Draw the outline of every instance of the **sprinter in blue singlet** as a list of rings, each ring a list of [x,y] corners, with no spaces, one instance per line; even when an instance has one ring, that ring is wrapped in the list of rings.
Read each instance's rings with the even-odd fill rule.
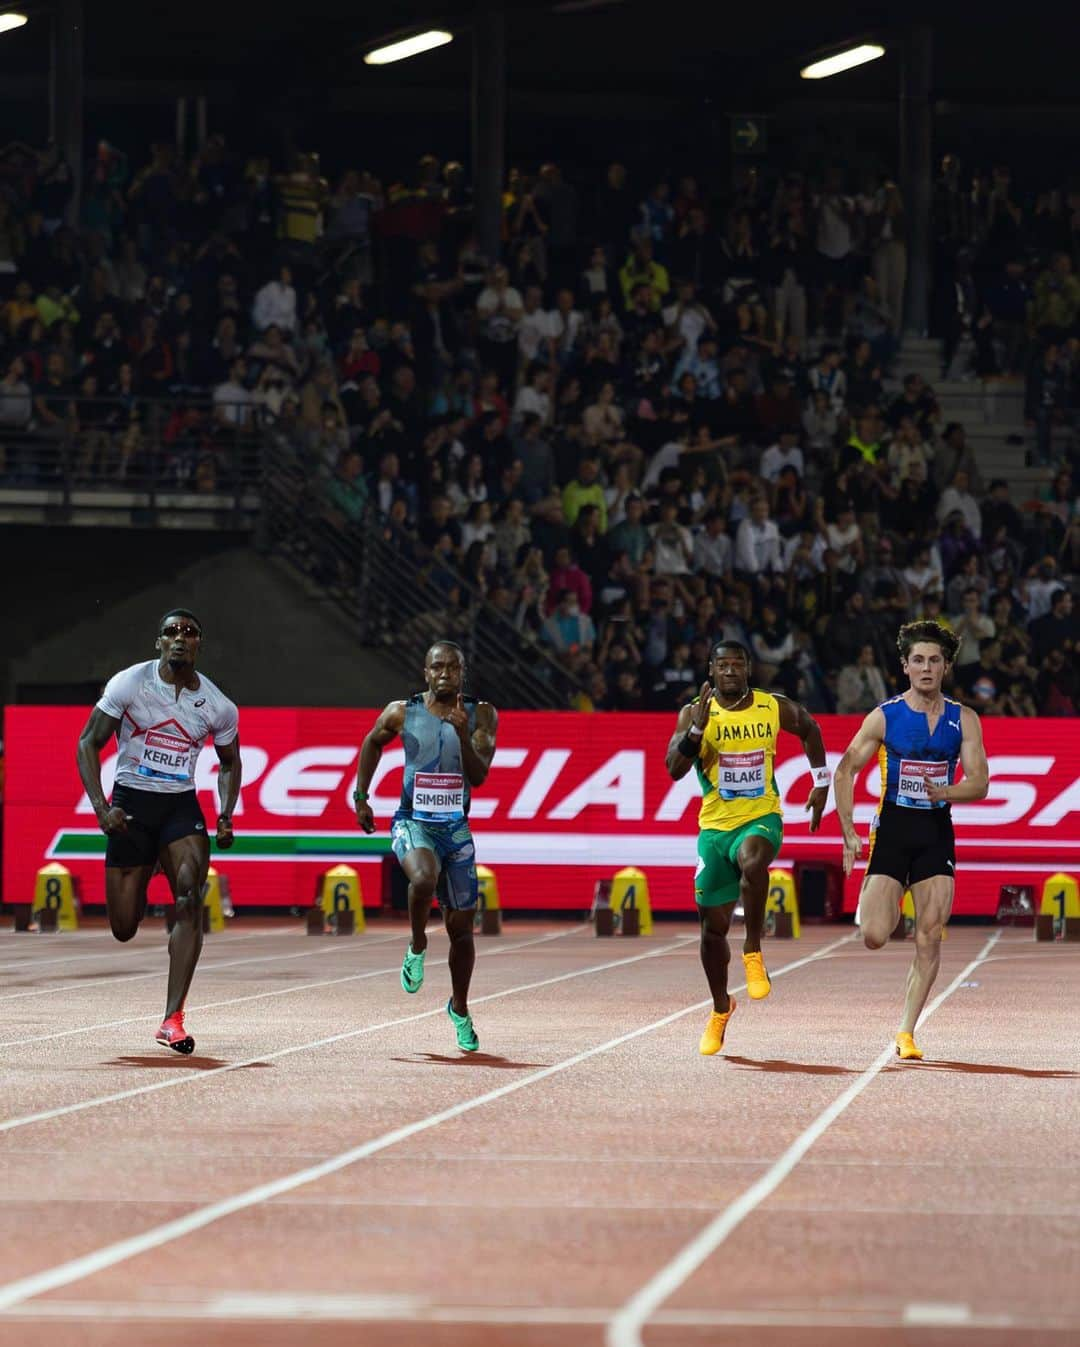
[[[474,962],[473,921],[478,895],[474,845],[468,822],[471,790],[485,781],[495,752],[497,714],[491,704],[463,696],[465,667],[463,651],[453,642],[439,641],[427,651],[424,672],[427,690],[403,701],[391,701],[365,739],[360,753],[355,800],[358,825],[369,834],[376,828],[368,795],[384,746],[400,734],[406,753],[401,801],[391,823],[392,848],[409,882],[409,908],[412,936],[403,961],[400,984],[407,993],[418,992],[423,982],[427,943],[426,926],[433,898],[438,895],[450,943],[449,964],[453,993],[446,1006],[462,1050],[477,1051],[479,1044],[467,1002]]]
[[[922,1059],[912,1034],[938,972],[942,931],[950,913],[954,891],[955,849],[950,803],[983,799],[987,793],[989,778],[979,719],[974,711],[942,695],[942,685],[960,645],[955,634],[933,621],[916,621],[901,627],[897,645],[910,689],[870,711],[840,762],[834,778],[835,800],[844,838],[843,871],[849,875],[863,848],[853,822],[854,779],[876,754],[880,767],[880,796],[870,833],[870,853],[859,901],[862,934],[868,949],[881,948],[895,929],[904,891],[910,888],[916,913],[915,952],[896,1049],[902,1060]],[[958,761],[964,770],[961,781],[954,780]]]

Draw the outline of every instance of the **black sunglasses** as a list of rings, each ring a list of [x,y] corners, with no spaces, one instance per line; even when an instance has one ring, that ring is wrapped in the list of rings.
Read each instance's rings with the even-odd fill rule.
[[[167,638],[173,638],[179,635],[185,638],[201,637],[201,632],[199,628],[193,625],[185,623],[186,624],[170,624],[163,627],[160,632],[160,636]]]

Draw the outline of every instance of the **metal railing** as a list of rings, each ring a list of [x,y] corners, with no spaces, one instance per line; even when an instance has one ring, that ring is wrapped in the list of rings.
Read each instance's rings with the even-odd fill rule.
[[[10,516],[22,509],[47,508],[55,518],[76,511],[132,510],[152,516],[161,509],[210,511],[250,522],[258,508],[257,490],[262,478],[262,433],[240,406],[223,409],[236,423],[222,422],[222,408],[201,397],[110,397],[50,396],[44,410],[26,393],[13,394],[0,383],[0,501]]]
[[[531,636],[521,631],[460,576],[411,539],[398,537],[379,521],[375,510],[369,506],[353,520],[346,520],[327,493],[328,476],[311,474],[311,466],[287,441],[271,436],[267,452],[260,537],[264,547],[286,558],[324,592],[346,618],[362,645],[390,650],[411,668],[422,668],[425,652],[436,638],[452,639],[464,648],[473,692],[502,706],[563,709],[580,686]]]

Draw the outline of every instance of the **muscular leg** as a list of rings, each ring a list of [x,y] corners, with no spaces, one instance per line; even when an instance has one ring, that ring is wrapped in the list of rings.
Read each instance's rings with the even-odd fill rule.
[[[475,961],[475,949],[473,933],[475,909],[456,910],[446,907],[444,914],[444,922],[450,942],[449,958],[448,962],[452,984],[452,1006],[456,1014],[463,1015],[468,1014],[468,993]]]
[[[740,872],[740,900],[743,906],[745,925],[744,953],[760,952],[768,890],[769,867],[776,854],[772,845],[766,838],[759,836],[749,836],[740,845],[737,855],[737,862]]]
[[[434,852],[427,848],[418,847],[406,853],[402,862],[402,868],[409,882],[408,903],[411,928],[411,950],[418,954],[426,950],[428,941],[426,930],[439,872],[438,862]]]
[[[908,975],[904,1011],[899,1032],[913,1033],[915,1026],[938,974],[942,933],[951,910],[954,888],[954,882],[951,876],[939,875],[912,885],[912,895],[916,914],[914,959]]]
[[[903,887],[899,881],[887,875],[875,874],[865,876],[859,899],[860,924],[865,945],[870,949],[880,948],[887,942],[896,926],[899,915],[899,905],[903,895]]]
[[[700,957],[714,1002],[714,1010],[725,1014],[729,1008],[729,997],[727,987],[727,979],[730,951],[727,935],[730,924],[733,904],[727,903],[719,906],[702,907],[699,903],[698,910],[701,923]]]
[[[153,869],[152,865],[128,868],[106,867],[106,896],[107,910],[113,935],[119,941],[126,942],[133,938],[146,911],[147,887]]]
[[[161,862],[175,899],[175,923],[169,939],[170,962],[167,991],[166,1018],[182,1009],[201,952],[203,941],[202,919],[203,903],[202,895],[209,865],[209,841],[204,835],[192,834],[170,842],[161,852]]]

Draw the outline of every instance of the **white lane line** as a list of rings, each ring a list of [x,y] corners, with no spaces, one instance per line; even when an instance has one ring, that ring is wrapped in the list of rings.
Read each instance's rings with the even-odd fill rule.
[[[109,930],[50,934],[47,940],[63,940],[66,933],[77,943],[99,941],[105,947],[98,952],[41,958],[36,958],[30,953],[24,958],[0,965],[0,971],[20,971],[58,963],[67,963],[109,957],[115,950],[117,943]],[[288,930],[266,930],[242,932],[231,930],[215,933],[213,938],[214,944],[235,944],[263,938],[281,938],[300,934],[299,930],[295,928]],[[153,928],[144,928],[148,934],[133,947],[143,950],[153,933]],[[20,933],[19,940],[33,941],[33,935]],[[23,949],[29,949],[29,945],[22,945]]]
[[[906,1305],[903,1314],[903,1324],[913,1326],[931,1326],[938,1327],[969,1326],[973,1317],[972,1311],[969,1305],[960,1303],[913,1302]]]
[[[316,1049],[389,1028],[445,1014],[445,1008],[441,1005],[435,1009],[384,1021],[298,1044],[255,1057],[209,1069],[187,1070],[175,1067],[167,1078],[148,1084],[0,1122],[0,1134],[27,1126],[186,1084],[197,1084],[214,1077]],[[671,945],[658,948],[644,954],[558,975],[550,978],[470,999],[475,1004],[550,985],[590,973],[634,963],[684,947],[693,937],[686,937]],[[533,944],[557,938],[549,935],[522,943]],[[490,954],[513,952],[509,946]],[[396,972],[400,966],[396,965],[388,971]]]
[[[324,979],[283,988],[186,1007],[188,1014],[321,988],[398,972],[400,963],[394,965],[331,979]],[[47,1034],[18,1039],[0,1041],[0,1049],[19,1047],[55,1040],[94,1031],[132,1024],[156,1021],[157,1015],[141,1015],[90,1024]],[[479,957],[492,957],[532,945],[550,942],[581,931],[584,926],[576,926],[570,929],[491,949],[480,951]],[[386,936],[368,942],[368,946],[408,938],[408,931],[403,931],[400,935]],[[321,951],[305,951],[303,955],[279,956],[293,958],[303,957]],[[322,952],[339,952],[343,947],[335,946]]]
[[[576,1054],[557,1063],[388,1132],[316,1164],[194,1210],[184,1216],[36,1274],[24,1277],[0,1287],[0,1312],[23,1301],[80,1280],[204,1228],[224,1218],[331,1175],[385,1149],[568,1070],[581,1063],[670,1024],[713,1003],[709,998]],[[488,1001],[655,958],[697,942],[696,935],[643,954],[565,974],[477,998],[477,1002]],[[775,978],[813,962],[854,937],[847,936],[770,973]],[[324,1041],[339,1041],[365,1031],[353,1031]],[[191,1073],[206,1078],[211,1072]],[[406,1019],[421,1019],[427,1015],[416,1015]],[[444,1013],[441,1007],[428,1015]]]
[[[426,1303],[407,1295],[236,1291],[201,1301],[120,1301],[60,1299],[24,1304],[2,1314],[8,1321],[139,1321],[148,1323],[202,1321],[293,1321],[330,1322],[587,1327],[607,1324],[616,1312],[615,1308],[542,1306],[442,1305]],[[840,1328],[885,1329],[909,1326],[922,1321],[908,1318],[905,1311],[855,1307],[826,1309],[810,1307],[802,1309],[660,1311],[649,1321],[656,1326],[695,1328]],[[1077,1329],[1077,1318],[1044,1315],[1035,1310],[1022,1314],[970,1312],[963,1320],[927,1320],[928,1326],[991,1330],[1022,1328],[1028,1331],[1063,1332]]]
[[[114,977],[109,973],[94,975],[82,980],[64,983],[53,986],[0,995],[0,1002],[7,1002],[98,986],[116,986],[163,976],[164,967],[151,971]],[[336,941],[322,945],[318,948],[291,954],[276,953],[226,961],[199,963],[197,972],[206,973],[248,965],[277,961],[288,961],[339,952],[349,947]],[[395,935],[383,935],[365,939],[363,947],[391,942],[402,937]],[[168,947],[162,946],[162,952]]]
[[[731,1203],[672,1259],[631,1297],[612,1320],[606,1334],[606,1347],[642,1347],[641,1330],[656,1310],[680,1288],[724,1242],[732,1232],[772,1194],[825,1132],[895,1058],[895,1045],[891,1042],[865,1071],[804,1129],[761,1178]],[[924,1010],[920,1023],[924,1023],[985,959],[1000,937],[1000,931],[995,931],[981,951]],[[916,1063],[910,1070],[919,1070]]]

